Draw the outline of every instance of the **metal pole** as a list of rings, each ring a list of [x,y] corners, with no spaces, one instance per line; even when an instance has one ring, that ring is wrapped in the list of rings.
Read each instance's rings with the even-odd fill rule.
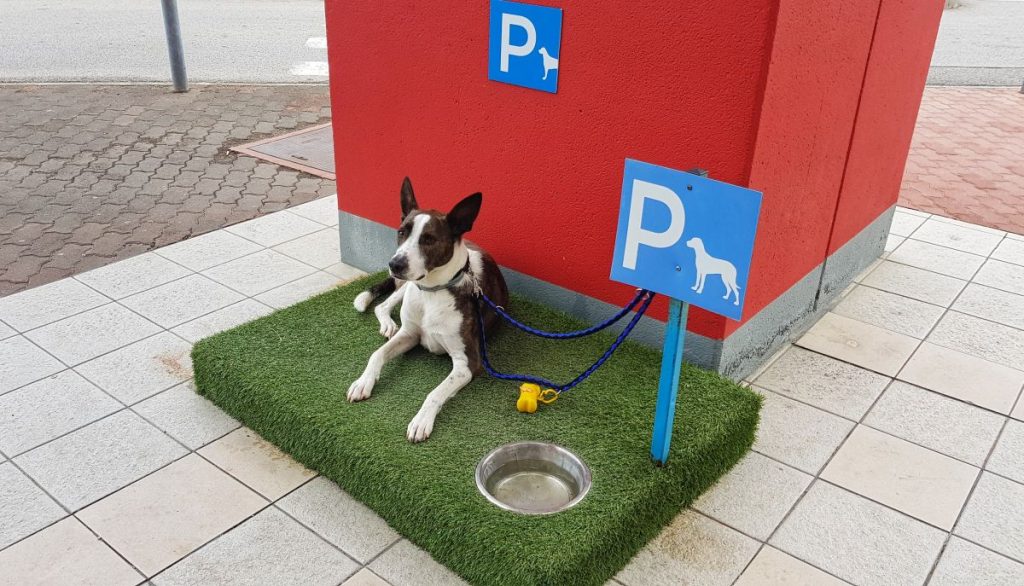
[[[188,92],[188,87],[178,13],[176,0],[161,0],[173,82],[175,92]]]
[[[651,448],[651,456],[657,465],[665,465],[668,459],[679,386],[680,371],[683,360],[688,304],[676,299],[670,299],[669,313],[664,342]]]

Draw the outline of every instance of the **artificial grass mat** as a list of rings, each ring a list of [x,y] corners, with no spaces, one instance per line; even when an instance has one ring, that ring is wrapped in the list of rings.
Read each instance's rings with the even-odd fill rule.
[[[517,385],[480,376],[443,407],[428,441],[413,445],[405,439],[406,428],[428,392],[450,372],[450,359],[417,348],[386,366],[370,400],[350,405],[345,398],[347,387],[360,374],[370,354],[383,342],[373,313],[359,314],[351,307],[354,296],[378,275],[336,289],[200,342],[193,349],[194,376],[200,393],[305,465],[322,473],[383,517],[396,530],[473,584],[602,584],[624,566],[635,553],[744,454],[753,442],[760,404],[758,395],[713,373],[684,366],[669,465],[656,468],[648,456],[661,353],[627,342],[591,379],[533,415],[516,412]],[[594,483],[587,497],[573,509],[549,516],[523,516],[497,509],[478,493],[474,478],[475,466],[488,451],[504,443],[527,440],[551,441],[578,453],[591,469]],[[498,370],[538,373],[556,380],[568,380],[605,350],[613,339],[604,333],[573,341],[540,340],[504,327],[491,341],[490,357]],[[579,328],[582,324],[564,315],[516,296],[509,311],[530,324],[561,331]]]

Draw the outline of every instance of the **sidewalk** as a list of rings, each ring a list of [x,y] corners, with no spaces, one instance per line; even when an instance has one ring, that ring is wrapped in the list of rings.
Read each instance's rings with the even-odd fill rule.
[[[1024,94],[1013,88],[944,88],[930,87],[925,90],[900,193],[900,205],[1024,235]]]
[[[333,484],[298,465],[193,392],[188,354],[192,343],[205,336],[286,306],[359,274],[338,261],[334,198],[325,198],[0,299],[0,574],[21,585],[45,578],[111,584],[206,584],[223,583],[405,585],[457,584],[459,580]],[[866,272],[831,312],[750,381],[766,397],[755,450],[645,548],[615,579],[622,585],[746,585],[797,581],[814,584],[970,584],[983,575],[994,583],[1024,584],[1024,370],[1024,237],[902,209],[896,215],[886,257]]]
[[[164,86],[0,85],[0,198],[0,296],[40,285],[235,223],[334,193],[334,183],[229,152],[229,146],[330,120],[327,86],[195,86],[186,94],[169,93]]]

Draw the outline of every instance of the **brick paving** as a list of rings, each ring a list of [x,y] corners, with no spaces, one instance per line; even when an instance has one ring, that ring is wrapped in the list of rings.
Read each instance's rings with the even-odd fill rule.
[[[163,86],[0,85],[0,240],[0,296],[72,275],[190,237],[334,193],[335,183],[227,151],[231,146],[331,120],[327,86],[196,86],[187,94],[173,94]]]
[[[900,194],[900,205],[1024,235],[1024,95],[1014,88],[929,87],[925,91]]]

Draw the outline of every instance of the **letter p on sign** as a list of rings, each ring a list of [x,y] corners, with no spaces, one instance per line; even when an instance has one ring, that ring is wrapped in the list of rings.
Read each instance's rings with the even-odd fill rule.
[[[676,244],[684,231],[685,221],[685,211],[678,194],[665,186],[637,179],[633,179],[624,255],[622,266],[635,271],[640,244],[656,248],[667,248]],[[644,209],[646,199],[659,202],[668,208],[668,225],[665,229],[656,231],[643,228]]]

